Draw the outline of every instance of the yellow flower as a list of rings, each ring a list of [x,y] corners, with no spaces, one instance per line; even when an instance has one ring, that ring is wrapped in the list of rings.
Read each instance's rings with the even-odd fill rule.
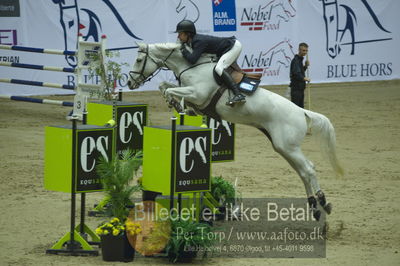
[[[142,229],[141,230],[141,225],[139,223],[135,223],[131,221],[127,221],[126,224],[126,230],[128,233],[128,234],[132,235],[136,235],[140,233]]]
[[[111,223],[118,223],[121,221],[119,219],[115,217],[115,219],[114,217],[111,221]]]
[[[113,235],[116,236],[121,232],[117,229],[113,229]]]
[[[117,228],[122,231],[125,230],[125,227],[121,225],[120,224]]]
[[[100,228],[97,228],[95,231],[97,235],[101,235],[103,232],[101,231],[104,231]]]
[[[106,228],[104,231],[103,229],[103,234],[105,235],[109,234],[109,232]]]

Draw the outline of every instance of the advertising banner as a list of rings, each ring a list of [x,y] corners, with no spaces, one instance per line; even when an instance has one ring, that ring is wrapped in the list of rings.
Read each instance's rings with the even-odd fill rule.
[[[237,62],[246,72],[263,74],[261,85],[282,84],[289,84],[289,73],[290,61],[297,52],[298,43],[303,42],[309,43],[310,75],[312,82],[340,82],[396,79],[400,77],[399,61],[400,57],[395,48],[399,46],[399,26],[395,28],[400,2],[393,0],[374,1],[370,0],[312,0],[308,1],[290,0],[160,0],[137,1],[93,0],[45,0],[29,1],[7,0],[0,4],[0,44],[64,50],[76,50],[78,32],[82,33],[85,41],[99,41],[103,34],[107,36],[107,48],[120,52],[119,56],[115,56],[111,59],[129,65],[123,67],[123,76],[117,83],[117,87],[126,90],[129,71],[137,55],[137,42],[154,43],[177,41],[176,24],[183,19],[194,20],[198,33],[220,36],[235,36],[242,44],[243,48]],[[67,67],[76,67],[76,59],[72,56],[38,54],[8,50],[0,50],[0,61]],[[11,68],[0,66],[0,78],[9,78],[77,85],[74,74]],[[74,92],[65,90],[1,83],[0,94],[5,95],[70,94]],[[162,71],[139,90],[156,90],[161,81],[177,82],[171,71]],[[98,77],[91,78],[87,75],[86,82],[99,83]]]

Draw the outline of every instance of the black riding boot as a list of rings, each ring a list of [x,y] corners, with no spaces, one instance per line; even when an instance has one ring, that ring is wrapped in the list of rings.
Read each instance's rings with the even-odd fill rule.
[[[221,77],[225,85],[232,91],[234,95],[226,104],[229,105],[233,105],[233,104],[246,101],[244,95],[240,93],[237,85],[234,81],[230,74],[225,70],[222,73]]]

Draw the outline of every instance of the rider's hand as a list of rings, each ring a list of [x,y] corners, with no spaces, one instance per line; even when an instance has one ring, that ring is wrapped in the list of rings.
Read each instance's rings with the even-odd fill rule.
[[[180,49],[182,53],[184,50],[186,50],[185,44],[183,43],[182,42]]]
[[[306,77],[305,76],[304,81],[309,82],[311,81],[310,78]]]

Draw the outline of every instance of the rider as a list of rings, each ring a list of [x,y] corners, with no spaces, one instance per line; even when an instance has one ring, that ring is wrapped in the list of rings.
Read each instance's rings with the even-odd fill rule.
[[[233,37],[225,38],[218,37],[207,35],[197,34],[195,26],[193,22],[189,20],[183,20],[177,24],[176,31],[178,34],[178,38],[182,44],[181,50],[184,58],[191,64],[195,64],[203,53],[216,54],[219,59],[214,71],[219,75],[226,86],[232,91],[234,95],[227,103],[227,105],[231,105],[235,103],[245,102],[245,96],[239,92],[238,86],[234,81],[231,76],[226,70],[233,62],[235,62],[240,54],[242,47],[241,43]],[[185,43],[192,48],[192,52],[189,52],[184,45]]]

